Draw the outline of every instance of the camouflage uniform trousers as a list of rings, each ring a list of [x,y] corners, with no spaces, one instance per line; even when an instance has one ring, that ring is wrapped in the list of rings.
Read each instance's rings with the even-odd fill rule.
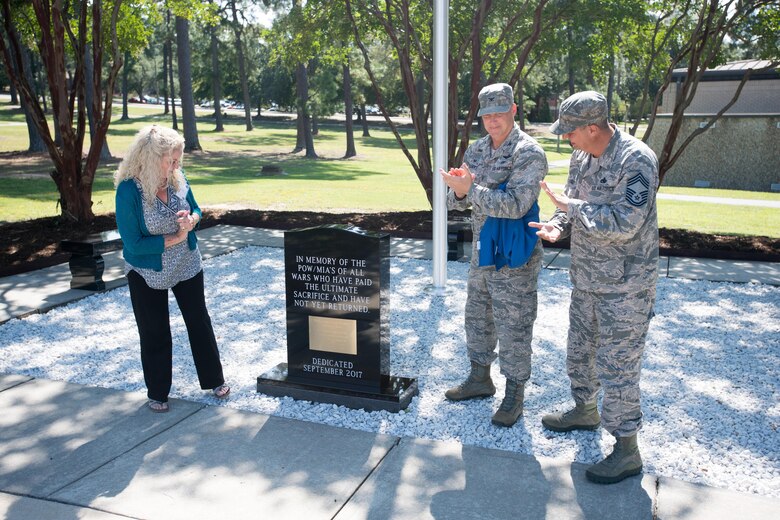
[[[567,369],[571,384],[571,392],[576,403],[594,402],[597,398],[600,388],[604,389],[601,418],[603,427],[614,436],[631,436],[641,428],[642,414],[640,404],[640,379],[641,361],[650,320],[653,314],[655,292],[654,288],[629,294],[621,293],[598,294],[574,289],[571,298],[567,354]]]
[[[470,360],[481,365],[490,365],[497,357],[495,350],[498,342],[500,371],[506,377],[523,384],[530,378],[533,326],[537,313],[537,285],[543,254],[542,245],[538,243],[525,266],[514,268],[505,266],[498,271],[493,267],[478,267],[472,264],[469,272],[465,313],[465,327],[468,350]]]

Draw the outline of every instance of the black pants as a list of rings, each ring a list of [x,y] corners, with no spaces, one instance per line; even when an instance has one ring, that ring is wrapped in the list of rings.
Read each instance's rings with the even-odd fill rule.
[[[148,398],[163,402],[167,402],[172,382],[172,340],[169,319],[168,290],[151,289],[137,272],[131,270],[127,276],[132,304],[139,332],[142,363]],[[224,383],[223,373],[216,341],[211,322],[205,303],[203,272],[201,271],[191,279],[176,284],[172,289],[186,326],[193,358],[200,384],[202,389],[212,389]]]

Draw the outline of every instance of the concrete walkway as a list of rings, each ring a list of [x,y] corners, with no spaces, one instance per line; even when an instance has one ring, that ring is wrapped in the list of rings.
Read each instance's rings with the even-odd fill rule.
[[[114,519],[288,518],[295,519],[592,519],[776,519],[780,500],[692,484],[647,474],[608,487],[587,482],[583,465],[562,459],[549,459],[510,452],[372,433],[175,400],[169,414],[152,414],[146,409],[144,395],[13,375],[0,375],[0,517],[11,520]],[[42,312],[92,293],[69,289],[69,273],[66,265],[0,279],[0,303],[3,321],[34,312]],[[661,260],[664,276],[780,284],[780,264],[665,258]],[[282,232],[219,225],[199,233],[204,257],[251,244],[277,247],[282,245]],[[393,239],[390,254],[430,259],[430,241]],[[119,254],[106,255],[108,287],[124,284]],[[567,268],[568,251],[547,250],[544,264],[551,269]]]

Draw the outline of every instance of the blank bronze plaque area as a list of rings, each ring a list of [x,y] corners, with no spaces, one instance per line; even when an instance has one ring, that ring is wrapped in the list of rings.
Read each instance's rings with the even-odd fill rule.
[[[309,349],[314,350],[344,354],[357,355],[357,322],[354,320],[313,316],[309,316]]]

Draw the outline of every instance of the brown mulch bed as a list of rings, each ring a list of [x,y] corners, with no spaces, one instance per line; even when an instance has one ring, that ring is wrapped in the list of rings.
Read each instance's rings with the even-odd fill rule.
[[[349,224],[371,231],[385,231],[396,237],[431,238],[432,212],[350,213],[284,212],[243,209],[205,209],[202,227],[224,224],[273,229],[291,229],[329,224]],[[59,251],[59,242],[64,239],[73,239],[116,228],[114,215],[98,215],[90,226],[81,226],[63,222],[57,217],[44,218],[26,221],[0,224],[0,277],[32,270],[68,261],[68,254]],[[661,228],[660,233],[661,255],[780,262],[780,239],[767,237],[714,235],[685,230]],[[544,244],[548,247],[567,247],[567,243],[555,244]]]

